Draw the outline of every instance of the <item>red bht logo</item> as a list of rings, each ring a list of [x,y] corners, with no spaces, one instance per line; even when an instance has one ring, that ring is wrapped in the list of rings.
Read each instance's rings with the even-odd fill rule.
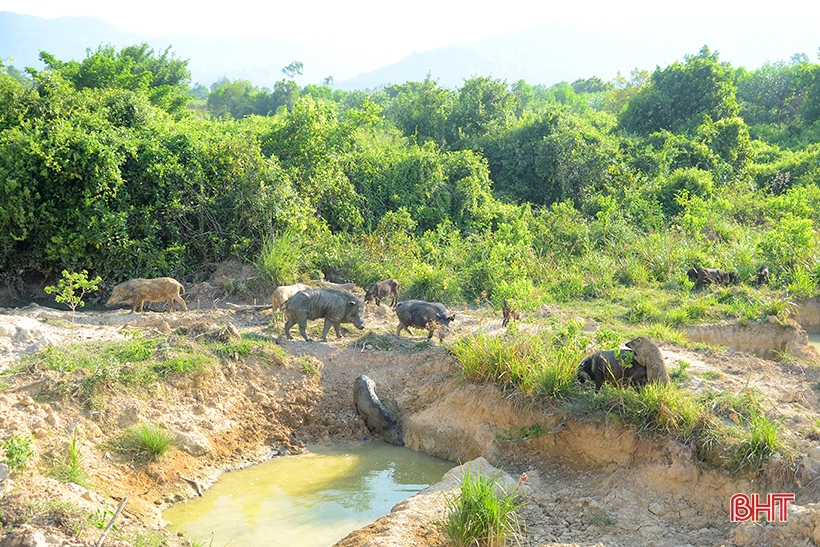
[[[756,520],[761,513],[765,514],[765,519],[770,522],[775,521],[775,515],[777,514],[777,521],[786,522],[788,518],[788,503],[795,501],[795,494],[791,493],[776,493],[767,495],[765,504],[762,502],[758,494],[747,495],[739,493],[732,496],[730,503],[730,517],[732,522],[740,522],[752,520]],[[776,514],[776,504],[778,510]]]

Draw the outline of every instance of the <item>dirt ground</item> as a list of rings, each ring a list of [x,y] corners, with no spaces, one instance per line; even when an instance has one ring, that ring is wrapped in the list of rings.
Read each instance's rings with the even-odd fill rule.
[[[466,386],[445,348],[424,344],[424,336],[395,338],[395,314],[384,306],[366,308],[366,329],[391,337],[388,350],[355,342],[360,334],[351,327],[345,339],[326,342],[285,341],[280,318],[268,311],[230,309],[206,287],[188,297],[190,312],[132,314],[129,309],[77,312],[73,328],[71,312],[36,306],[0,310],[0,371],[17,370],[0,378],[0,442],[14,435],[34,435],[37,453],[29,470],[0,478],[0,547],[92,545],[101,536],[100,528],[90,525],[89,515],[109,516],[127,496],[116,530],[106,537],[106,545],[156,545],[145,538],[158,537],[171,546],[186,542],[162,530],[161,509],[197,495],[195,484],[207,489],[222,473],[284,454],[304,452],[306,443],[349,444],[372,438],[352,404],[352,383],[360,373],[375,379],[382,402],[405,418],[408,446],[455,460],[485,455],[517,482],[526,474],[526,506],[520,511],[527,532],[518,541],[528,547],[565,546],[820,545],[820,513],[816,506],[820,492],[820,442],[808,432],[816,431],[820,410],[817,366],[809,363],[777,363],[727,351],[693,351],[665,344],[661,347],[670,368],[682,360],[689,363],[690,390],[725,389],[735,393],[752,385],[763,394],[786,436],[802,454],[796,480],[787,486],[797,497],[789,525],[735,525],[728,520],[728,497],[735,491],[755,492],[761,487],[694,464],[690,449],[667,442],[644,441],[630,429],[608,423],[587,426],[544,421],[555,426],[545,441],[498,443],[492,437],[537,415],[537,409],[523,408],[491,386]],[[21,355],[64,342],[121,339],[136,330],[164,335],[201,322],[235,326],[238,331],[276,339],[289,355],[285,360],[258,351],[245,358],[226,358],[220,367],[204,375],[174,377],[147,395],[116,387],[93,409],[83,408],[55,385],[53,374],[38,367],[15,370]],[[442,485],[400,505],[393,513],[340,541],[339,546],[390,545],[445,546],[438,522],[442,516]],[[176,433],[178,445],[157,462],[146,466],[123,461],[105,447],[126,428],[141,422],[155,422]],[[49,458],[64,452],[72,431],[76,431],[89,485],[65,484],[42,474]],[[458,311],[453,336],[499,329],[500,319],[487,311]],[[491,440],[472,449],[456,438],[447,449],[442,429],[460,421]]]

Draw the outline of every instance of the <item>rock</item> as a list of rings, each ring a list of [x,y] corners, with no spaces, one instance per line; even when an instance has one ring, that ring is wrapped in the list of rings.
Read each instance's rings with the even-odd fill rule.
[[[194,456],[202,456],[210,453],[212,449],[211,445],[207,438],[203,435],[195,432],[191,433],[177,432],[177,440],[179,448],[188,453]]]

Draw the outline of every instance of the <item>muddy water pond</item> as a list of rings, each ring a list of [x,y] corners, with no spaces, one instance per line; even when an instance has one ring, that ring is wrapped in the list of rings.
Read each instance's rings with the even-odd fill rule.
[[[809,345],[811,345],[815,347],[819,352],[820,350],[820,333],[809,333],[808,335],[808,339]]]
[[[162,514],[170,532],[180,532],[203,545],[223,547],[229,544],[247,547],[267,547],[271,544],[328,547],[351,532],[366,525],[387,514],[396,503],[441,480],[444,473],[457,464],[405,448],[399,448],[380,441],[351,447],[333,447],[311,446],[308,453],[302,455],[279,457],[243,470],[225,474],[201,497],[171,507]]]

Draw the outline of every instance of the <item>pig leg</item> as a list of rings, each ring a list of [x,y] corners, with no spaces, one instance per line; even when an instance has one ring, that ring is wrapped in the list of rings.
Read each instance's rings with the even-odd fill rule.
[[[342,335],[340,327],[340,322],[338,321],[334,323],[333,322],[333,327],[334,327],[337,338],[342,338]]]
[[[186,302],[178,294],[176,295],[175,295],[173,300],[177,302],[183,306],[184,311],[188,311]],[[169,310],[170,308],[170,302],[169,304]]]
[[[292,339],[292,337],[290,333],[290,330],[292,327],[296,322],[290,318],[290,316],[289,315],[285,323],[284,329],[286,336],[287,339]]]
[[[323,332],[323,336],[322,341],[327,342],[327,334],[333,325],[336,329],[337,337],[341,337],[339,335],[338,324],[333,322],[329,317],[325,317],[324,321]]]
[[[299,321],[298,325],[300,333],[306,341],[313,341],[313,339],[308,336],[306,332],[306,320],[304,321]],[[325,342],[326,340],[326,334],[325,336]]]

